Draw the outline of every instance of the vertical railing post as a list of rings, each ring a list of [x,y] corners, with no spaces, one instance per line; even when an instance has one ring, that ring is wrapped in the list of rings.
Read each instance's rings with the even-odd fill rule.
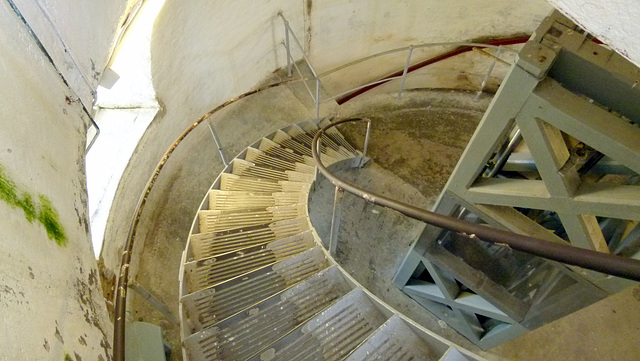
[[[319,120],[320,118],[320,80],[317,76],[315,79],[316,85],[315,99],[316,113],[316,120]]]
[[[344,190],[338,187],[335,187],[334,198],[333,210],[331,222],[331,226],[329,244],[329,251],[331,255],[335,257],[336,254],[339,231],[342,215],[342,210],[341,201],[344,196]]]
[[[409,45],[409,52],[406,60],[405,65],[403,72],[400,88],[398,93],[397,100],[400,100],[404,89],[406,78],[408,71],[412,55],[413,49],[414,49],[413,45]]]
[[[495,57],[490,64],[487,72],[481,84],[480,90],[477,93],[474,99],[476,101],[478,101],[488,81],[496,63],[497,59],[501,53],[502,47],[498,47],[498,49],[496,52]]]
[[[225,167],[228,165],[222,146],[217,134],[212,126],[208,122],[208,126],[212,135],[214,141],[216,145],[222,161]]]
[[[285,29],[285,44],[287,55],[287,77],[292,77],[292,61],[290,45],[290,34],[289,36],[290,29],[288,21],[283,18]]]
[[[367,159],[367,154],[369,142],[370,134],[371,120],[367,121],[367,126],[364,144],[363,153],[362,157],[360,161],[359,167],[361,167],[366,163]]]

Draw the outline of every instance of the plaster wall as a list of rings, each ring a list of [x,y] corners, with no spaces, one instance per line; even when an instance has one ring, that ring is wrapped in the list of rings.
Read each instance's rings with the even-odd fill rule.
[[[33,29],[49,54],[74,91],[74,97],[79,97],[87,109],[91,109],[95,96],[95,91],[113,46],[114,40],[125,16],[138,0],[101,0],[83,1],[61,0],[2,0],[13,2],[18,10]]]
[[[70,0],[60,1],[16,1],[15,4],[51,56],[47,58],[33,38],[9,1],[0,2],[0,85],[0,306],[2,318],[0,325],[0,360],[110,360],[112,327],[102,294],[89,232],[85,173],[84,169],[86,134],[89,119],[76,97],[79,90],[71,79],[89,77],[93,88],[107,59],[112,38],[125,2],[80,2]],[[49,11],[48,17],[36,16],[31,10],[36,3]],[[62,53],[72,54],[78,66],[68,64]],[[70,81],[65,85],[60,73]]]
[[[440,1],[411,0],[400,2],[354,0],[350,1],[329,0],[315,3],[310,0],[234,1],[191,1],[167,0],[155,22],[151,48],[152,73],[155,91],[163,110],[156,118],[141,141],[127,168],[117,191],[106,230],[102,259],[106,276],[113,277],[117,267],[134,208],[150,174],[164,152],[185,128],[217,105],[255,87],[275,70],[287,64],[283,45],[284,29],[280,18],[276,15],[280,10],[287,18],[319,73],[382,50],[426,42],[460,40],[489,36],[506,36],[531,32],[552,9],[544,0],[516,2],[506,0]],[[326,90],[331,93],[350,88],[402,68],[405,55],[388,57],[350,69],[349,76],[343,73],[323,80]],[[294,46],[294,58],[301,59],[301,50]],[[416,61],[429,54],[417,54]]]
[[[187,2],[175,0],[167,0],[156,18],[152,35],[151,54],[152,76],[157,99],[161,109],[141,140],[125,171],[116,193],[106,227],[101,260],[106,278],[113,279],[119,264],[123,245],[126,239],[134,209],[150,175],[166,150],[187,127],[216,106],[253,88],[272,74],[274,70],[286,65],[286,54],[281,43],[284,39],[284,28],[282,20],[276,16],[279,10],[286,9],[285,14],[302,14],[303,2],[286,0],[264,1],[218,1],[196,0]],[[226,138],[221,141],[227,144],[236,143],[243,134],[251,134],[250,144],[255,140],[255,134],[239,132],[238,138]],[[302,17],[291,18],[291,25],[296,32],[302,32]],[[265,129],[257,123],[254,128]],[[227,153],[230,158],[236,154]],[[246,124],[239,128],[248,128]]]
[[[446,2],[434,0],[378,1],[352,1],[328,0],[313,3],[313,7],[305,13],[305,36],[306,46],[314,65],[322,72],[362,57],[391,49],[426,43],[466,41],[485,38],[530,34],[553,8],[544,0],[524,1],[496,0],[455,0]],[[376,79],[403,68],[408,52],[401,52],[380,57],[350,68],[323,79],[324,84],[330,94],[335,94]],[[416,63],[448,50],[443,48],[414,49],[411,64]]]
[[[556,8],[617,52],[630,60],[640,67],[640,33],[640,2],[635,0],[547,0]]]

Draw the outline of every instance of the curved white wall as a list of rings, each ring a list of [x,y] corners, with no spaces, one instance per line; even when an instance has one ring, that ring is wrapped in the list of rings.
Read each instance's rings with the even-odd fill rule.
[[[0,360],[109,360],[111,353],[112,324],[107,313],[90,240],[84,166],[86,131],[89,121],[76,97],[76,93],[90,110],[91,93],[106,62],[113,39],[126,5],[126,1],[25,0],[13,1],[52,58],[46,57],[8,1],[4,0],[0,2],[0,152],[0,306]],[[57,223],[64,231],[64,238],[51,227]],[[50,59],[70,84],[65,85]],[[28,199],[32,199],[33,207],[28,206]]]
[[[113,45],[117,32],[125,14],[129,11],[136,0],[104,0],[82,1],[58,0],[12,0],[37,35],[60,71],[65,77],[70,86],[82,101],[87,109],[91,109],[95,92]]]
[[[281,43],[284,39],[282,20],[275,15],[282,10],[319,72],[378,51],[425,42],[459,40],[531,33],[552,8],[543,0],[516,2],[509,0],[458,0],[445,2],[436,0],[410,0],[399,2],[362,0],[342,1],[281,0],[263,1],[242,0],[230,1],[195,0],[191,1],[167,0],[155,22],[151,50],[152,74],[157,97],[165,112],[155,119],[140,143],[126,170],[116,194],[106,231],[102,259],[108,273],[117,270],[122,248],[134,208],[150,174],[164,152],[185,128],[214,107],[242,93],[252,89],[286,63],[285,51]],[[325,86],[332,92],[351,87],[357,82],[366,81],[402,67],[404,54],[351,69],[349,76],[342,75],[326,79]],[[302,54],[296,50],[295,57],[300,60]]]

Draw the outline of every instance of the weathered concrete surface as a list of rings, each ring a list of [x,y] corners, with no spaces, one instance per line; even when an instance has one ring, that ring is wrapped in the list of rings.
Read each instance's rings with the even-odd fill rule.
[[[483,95],[479,101],[474,101],[475,93],[450,90],[420,91],[406,92],[400,101],[395,100],[395,94],[382,94],[370,97],[364,95],[341,106],[338,115],[342,117],[364,117],[372,120],[369,154],[382,168],[390,171],[421,192],[429,201],[429,208],[441,191],[489,103],[491,96]],[[360,124],[340,126],[341,131],[350,142],[362,149],[364,141],[365,127]]]
[[[633,361],[638,360],[640,353],[640,346],[637,339],[640,334],[640,286],[636,285],[585,308],[488,351],[509,360],[610,360]]]
[[[0,9],[0,88],[0,312],[0,360],[51,360],[76,359],[108,361],[111,356],[112,327],[100,289],[95,259],[92,250],[88,225],[88,212],[84,164],[87,118],[79,102],[72,100],[73,92],[63,81],[45,56],[34,42],[26,28],[6,2],[2,2]],[[96,56],[88,50],[87,56]]]
[[[81,2],[70,0],[13,0],[16,6],[42,43],[48,54],[57,65],[58,69],[65,77],[70,86],[88,110],[92,108],[95,92],[112,49],[116,35],[126,15],[137,1],[133,0],[96,0],[88,2]]]
[[[305,45],[312,61],[321,72],[331,69],[362,57],[391,49],[426,43],[470,40],[480,37],[504,37],[516,34],[530,34],[552,9],[548,3],[539,0],[522,2],[500,0],[446,1],[429,0],[385,1],[372,2],[365,0],[346,1],[336,0],[315,1],[305,0]],[[331,75],[323,80],[329,92],[335,94],[379,78],[403,68],[407,52],[400,52],[370,60]],[[443,47],[415,50],[412,64],[443,52]]]

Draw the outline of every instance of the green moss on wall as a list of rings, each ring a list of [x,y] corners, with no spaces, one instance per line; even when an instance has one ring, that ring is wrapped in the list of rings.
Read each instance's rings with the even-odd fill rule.
[[[2,166],[0,164],[0,199],[11,205],[15,204],[17,200],[16,190],[16,186],[14,182],[7,177]]]
[[[44,226],[50,239],[54,240],[59,246],[66,246],[67,242],[67,239],[63,228],[59,221],[57,211],[53,207],[50,200],[46,197],[41,195],[39,196],[40,204],[38,211],[38,219]]]
[[[66,246],[68,241],[63,227],[59,221],[59,215],[49,199],[43,195],[38,195],[39,204],[35,203],[32,195],[24,191],[20,192],[14,181],[10,179],[0,164],[0,199],[12,207],[21,209],[24,213],[25,219],[31,223],[37,219],[44,227],[50,240],[54,241],[60,246]]]
[[[31,223],[36,219],[37,213],[36,206],[31,195],[23,191],[21,198],[19,198],[17,202],[17,206],[23,210],[25,214],[26,219]]]

